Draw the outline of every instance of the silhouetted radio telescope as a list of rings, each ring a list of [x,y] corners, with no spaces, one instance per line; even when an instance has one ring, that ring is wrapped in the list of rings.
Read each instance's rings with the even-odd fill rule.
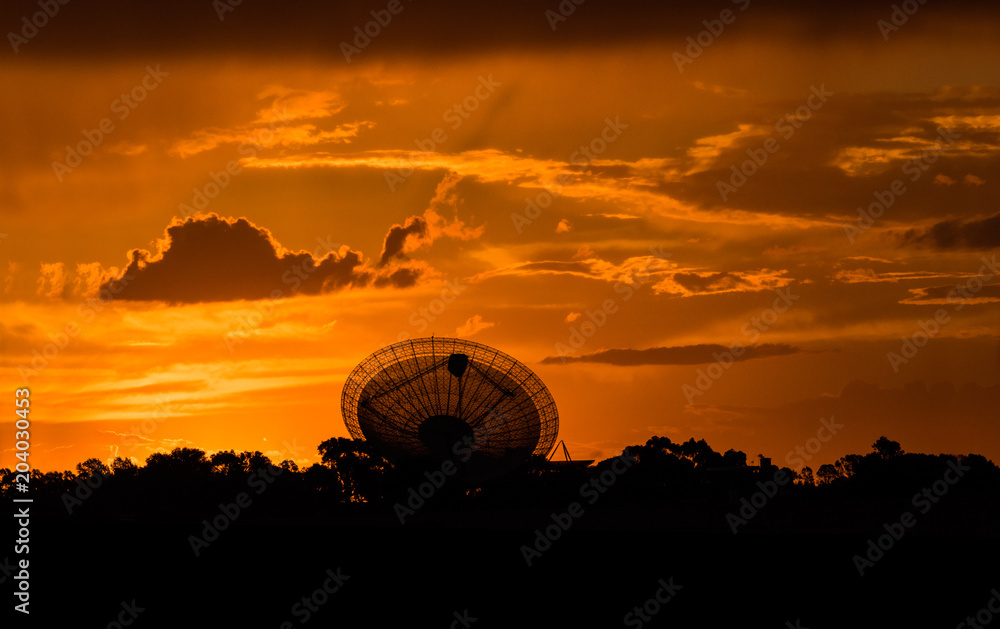
[[[349,375],[342,391],[342,414],[351,436],[372,442],[384,457],[395,463],[433,465],[452,459],[458,467],[460,477],[471,482],[502,474],[535,454],[545,456],[552,448],[558,432],[558,414],[554,400],[542,381],[525,365],[501,351],[475,342],[452,338],[431,337],[403,341],[382,348],[364,359]]]

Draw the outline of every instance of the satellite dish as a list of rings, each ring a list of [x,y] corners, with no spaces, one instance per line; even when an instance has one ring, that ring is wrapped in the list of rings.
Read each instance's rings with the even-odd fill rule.
[[[506,472],[534,455],[545,456],[552,448],[558,432],[558,415],[554,399],[538,376],[522,363],[498,350],[476,342],[452,338],[432,337],[402,341],[379,349],[356,366],[345,382],[341,402],[344,421],[351,435],[373,443],[385,458],[401,464],[438,465],[451,459],[458,466],[458,476],[467,481],[479,481]]]

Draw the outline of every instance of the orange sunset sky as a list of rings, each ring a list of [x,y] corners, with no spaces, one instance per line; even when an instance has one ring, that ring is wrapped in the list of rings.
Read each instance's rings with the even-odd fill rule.
[[[809,463],[813,468],[851,452],[865,453],[883,433],[911,451],[1000,455],[1000,267],[1000,17],[993,3],[926,3],[894,17],[891,2],[803,8],[746,0],[677,7],[585,3],[513,3],[496,6],[376,2],[336,8],[309,2],[283,6],[247,1],[223,10],[206,0],[151,7],[69,2],[26,38],[22,18],[39,11],[37,3],[14,2],[2,10],[7,47],[0,58],[2,141],[0,145],[0,367],[9,407],[0,426],[0,467],[13,467],[14,388],[31,388],[31,464],[44,471],[70,469],[85,458],[146,457],[178,446],[263,451],[276,461],[315,462],[320,441],[347,434],[339,408],[344,377],[369,353],[399,339],[429,335],[464,337],[493,346],[527,363],[549,386],[560,410],[560,433],[575,458],[606,458],[655,434],[765,455],[786,466],[786,453],[816,436],[824,417],[842,425]],[[392,19],[357,42],[373,12]]]

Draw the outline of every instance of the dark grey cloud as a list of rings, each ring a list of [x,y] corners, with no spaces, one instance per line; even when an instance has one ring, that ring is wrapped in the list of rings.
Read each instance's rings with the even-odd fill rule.
[[[702,276],[692,273],[674,273],[673,280],[689,291],[699,293],[738,288],[740,286],[749,285],[749,282],[728,272],[718,272]]]
[[[550,271],[564,273],[577,273],[590,274],[594,272],[592,265],[585,261],[539,261],[537,262],[531,262],[518,265],[517,270],[525,272],[539,272]]]
[[[904,244],[922,246],[927,246],[938,249],[989,249],[1000,246],[1000,212],[986,218],[966,219],[950,219],[939,222],[926,229],[911,229],[902,234],[901,239]]]
[[[165,249],[159,257],[153,257],[148,251],[136,249],[129,252],[130,262],[122,274],[107,281],[100,287],[111,291],[115,299],[141,301],[164,301],[174,303],[190,303],[246,299],[281,298],[299,294],[321,294],[352,286],[405,287],[414,284],[421,273],[419,269],[404,268],[375,272],[365,266],[360,252],[347,249],[342,252],[330,251],[317,258],[313,253],[284,251],[267,230],[253,224],[245,218],[228,219],[212,214],[176,222],[167,228]]]
[[[390,272],[378,275],[374,278],[373,285],[377,288],[391,287],[400,288],[406,288],[415,285],[422,274],[422,270],[418,268],[406,267],[399,267]]]
[[[378,265],[382,267],[394,258],[406,259],[404,252],[405,241],[410,236],[426,237],[428,228],[427,222],[422,216],[412,216],[402,225],[397,224],[392,226],[385,237]]]
[[[959,182],[970,173],[990,183],[1000,176],[1000,153],[991,147],[1000,146],[1000,136],[994,128],[974,129],[960,124],[952,130],[959,135],[954,145],[942,145],[933,163],[927,162],[916,179],[908,157],[850,175],[838,166],[849,160],[844,156],[857,149],[876,151],[914,149],[902,136],[913,137],[930,146],[941,137],[938,129],[943,113],[959,118],[977,116],[1000,107],[1000,87],[953,86],[916,93],[850,93],[828,82],[824,88],[835,93],[796,129],[789,127],[785,116],[807,102],[811,88],[804,86],[801,95],[770,104],[751,116],[718,123],[710,135],[735,133],[739,124],[755,125],[764,133],[744,136],[719,149],[719,154],[700,170],[675,181],[661,183],[660,190],[669,196],[710,210],[729,211],[734,207],[755,212],[810,218],[857,216],[857,208],[867,208],[898,179],[907,189],[882,220],[909,221],[941,216],[945,212],[957,217],[970,218],[1000,206],[1000,190],[996,186],[938,185],[934,179],[939,173]],[[780,148],[757,167],[750,154],[758,156],[769,139]],[[682,158],[682,168],[693,167],[698,161],[689,156]],[[733,168],[753,173],[744,179]],[[703,138],[691,137],[690,147]]]
[[[588,2],[516,0],[500,3],[474,3],[455,0],[430,4],[401,0],[401,8],[353,61],[361,63],[389,55],[436,54],[453,55],[492,49],[529,49],[612,45],[654,40],[684,42],[706,28],[702,21],[718,19],[720,10],[729,8],[741,17],[734,26],[758,31],[762,24],[787,25],[786,31],[812,42],[848,36],[869,41],[880,37],[876,21],[890,17],[891,5],[861,2],[801,3],[788,0],[758,0],[710,5],[645,2]],[[372,20],[372,10],[385,17],[387,1],[352,3],[299,0],[290,3],[177,0],[170,2],[120,2],[113,0],[93,0],[83,3],[59,4],[59,11],[43,28],[44,36],[35,37],[23,50],[35,56],[114,56],[131,53],[195,55],[220,50],[265,56],[295,54],[344,63],[340,42],[354,39],[354,29]],[[996,4],[985,0],[958,0],[947,3],[925,3],[904,27],[909,31],[940,26],[941,20],[990,19]],[[18,0],[2,3],[0,21],[6,31],[18,31],[23,16],[29,17],[40,10],[37,0]],[[563,5],[566,20],[550,20],[545,11],[559,12]],[[738,11],[746,3],[746,13]]]
[[[717,362],[720,356],[727,355],[738,361],[792,354],[802,351],[800,348],[785,344],[762,344],[745,347],[739,357],[730,347],[717,344],[698,344],[700,345],[669,347],[656,347],[644,349],[610,349],[580,356],[550,356],[542,360],[543,364],[580,362],[599,363],[621,366],[664,365],[691,365]]]

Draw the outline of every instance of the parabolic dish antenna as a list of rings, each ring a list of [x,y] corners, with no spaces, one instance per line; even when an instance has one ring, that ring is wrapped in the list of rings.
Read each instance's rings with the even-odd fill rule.
[[[535,454],[545,456],[552,448],[558,432],[558,414],[554,400],[540,378],[521,362],[498,350],[476,342],[452,338],[431,337],[401,341],[379,349],[356,366],[345,382],[341,401],[343,418],[351,435],[373,443],[384,457],[396,463],[421,462],[427,464],[454,459],[464,479],[481,479],[503,473]]]

